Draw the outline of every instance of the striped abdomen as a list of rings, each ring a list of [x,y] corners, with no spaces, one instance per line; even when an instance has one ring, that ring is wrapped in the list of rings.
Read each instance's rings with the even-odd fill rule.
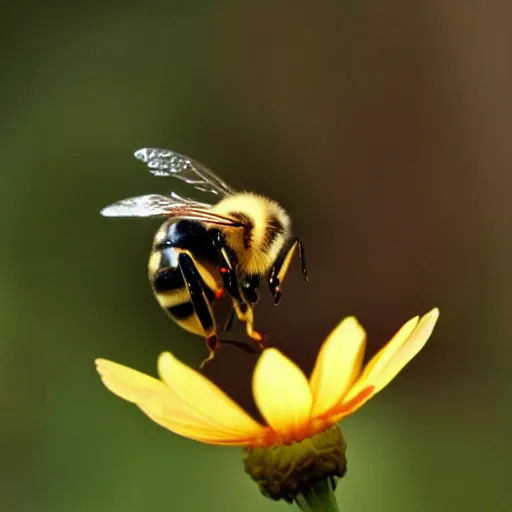
[[[203,225],[196,222],[183,220],[173,223],[168,221],[162,225],[155,237],[153,247],[148,266],[148,272],[155,296],[161,306],[178,325],[190,332],[204,336],[205,332],[195,312],[186,283],[179,265],[179,253],[186,253],[191,257],[199,274],[204,295],[209,304],[213,303],[222,290],[220,275],[216,264],[217,258],[209,233]]]

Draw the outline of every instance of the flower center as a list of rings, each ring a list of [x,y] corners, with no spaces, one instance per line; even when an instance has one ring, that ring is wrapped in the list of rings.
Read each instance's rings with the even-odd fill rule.
[[[346,464],[345,453],[346,445],[339,427],[335,425],[322,432],[290,444],[279,444],[244,448],[244,469],[258,484],[263,494],[275,500],[282,499],[291,502],[302,489],[309,487],[312,483],[323,479],[343,476],[346,470]]]

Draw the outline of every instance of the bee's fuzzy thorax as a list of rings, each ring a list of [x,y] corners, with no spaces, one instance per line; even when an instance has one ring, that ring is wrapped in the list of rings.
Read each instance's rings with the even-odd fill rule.
[[[269,270],[286,240],[290,236],[291,226],[291,221],[289,216],[279,204],[269,198],[249,192],[243,192],[224,198],[212,208],[214,212],[239,219],[248,223],[251,227],[247,230],[237,229],[231,229],[225,230],[226,241],[237,254],[241,270],[247,273],[262,274]]]

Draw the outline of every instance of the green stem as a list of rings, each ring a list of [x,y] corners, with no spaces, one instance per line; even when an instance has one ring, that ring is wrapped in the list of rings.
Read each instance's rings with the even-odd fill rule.
[[[303,512],[339,512],[339,510],[334,492],[333,483],[331,479],[324,479],[313,484],[309,487],[298,494],[295,500],[299,508]]]

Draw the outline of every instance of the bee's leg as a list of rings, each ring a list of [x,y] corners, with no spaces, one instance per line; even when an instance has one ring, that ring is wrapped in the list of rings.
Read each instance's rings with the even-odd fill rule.
[[[263,348],[263,336],[253,328],[254,324],[254,317],[252,305],[248,304],[240,294],[238,280],[234,272],[232,277],[235,284],[232,290],[228,289],[229,292],[233,299],[233,311],[231,314],[226,325],[230,329],[234,320],[233,312],[235,313],[237,318],[242,322],[245,323],[247,335],[259,343],[261,348]]]
[[[235,299],[239,301],[243,301],[240,290],[240,286],[236,272],[235,254],[231,254],[225,243],[222,233],[219,231],[214,239],[214,245],[218,254],[218,266],[225,290]]]
[[[209,352],[208,356],[200,363],[199,368],[199,369],[203,369],[206,365],[207,363],[213,359],[214,359],[216,352],[219,346],[219,340],[217,335],[216,335],[209,337],[205,340],[207,348],[208,348]]]
[[[196,267],[192,258],[186,253],[180,253],[178,258],[179,266],[186,284],[195,313],[205,334],[206,344],[209,351],[208,357],[201,363],[200,368],[203,368],[205,364],[213,359],[219,344],[219,340],[216,330],[216,323],[211,305],[206,296],[203,286],[203,281]]]
[[[235,317],[235,312],[234,307],[232,307],[224,325],[223,330],[223,332],[229,332],[232,328]]]
[[[253,328],[254,322],[253,311],[251,306],[242,301],[237,301],[233,298],[233,306],[223,329],[223,332],[227,332],[231,330],[235,317],[236,316],[241,322],[245,323],[248,336],[257,341],[261,348],[264,348],[263,341],[263,336]]]
[[[249,305],[242,301],[235,301],[234,299],[233,303],[235,311],[237,318],[245,324],[246,328],[247,335],[256,341],[257,341],[261,349],[265,348],[263,341],[263,336],[258,331],[254,330],[254,319],[253,308]]]
[[[232,289],[227,289],[233,299],[233,303],[234,311],[237,317],[241,322],[245,323],[247,335],[258,342],[261,348],[264,349],[263,340],[263,336],[258,331],[254,330],[254,317],[253,308],[240,293],[240,285],[236,274],[234,270],[230,278],[232,283]]]
[[[241,288],[243,294],[246,301],[252,304],[257,303],[259,299],[257,292],[260,285],[260,277],[257,275],[247,275],[242,279]]]
[[[239,280],[236,271],[236,266],[233,260],[234,256],[230,255],[221,233],[220,232],[214,242],[219,255],[219,268],[223,281],[224,287],[233,299],[233,304],[236,315],[239,320],[245,323],[248,336],[257,341],[263,349],[262,341],[263,337],[260,333],[254,330],[254,318],[252,306],[248,302],[242,295]]]
[[[299,237],[294,237],[282,248],[276,260],[267,277],[269,289],[273,297],[275,304],[278,304],[281,298],[281,294],[280,285],[286,274],[296,249],[298,246],[302,273],[306,282],[308,279],[305,253],[302,241]]]
[[[251,304],[255,304],[258,300],[257,290],[260,284],[260,279],[257,275],[255,276],[249,276],[249,279],[241,283],[241,291],[244,299],[243,301],[238,293],[238,302],[242,304],[240,308],[244,311],[243,303],[245,302],[250,307]],[[228,317],[222,332],[227,332],[231,330],[234,320],[236,316],[234,307],[233,306]],[[233,297],[235,300],[237,299]]]

